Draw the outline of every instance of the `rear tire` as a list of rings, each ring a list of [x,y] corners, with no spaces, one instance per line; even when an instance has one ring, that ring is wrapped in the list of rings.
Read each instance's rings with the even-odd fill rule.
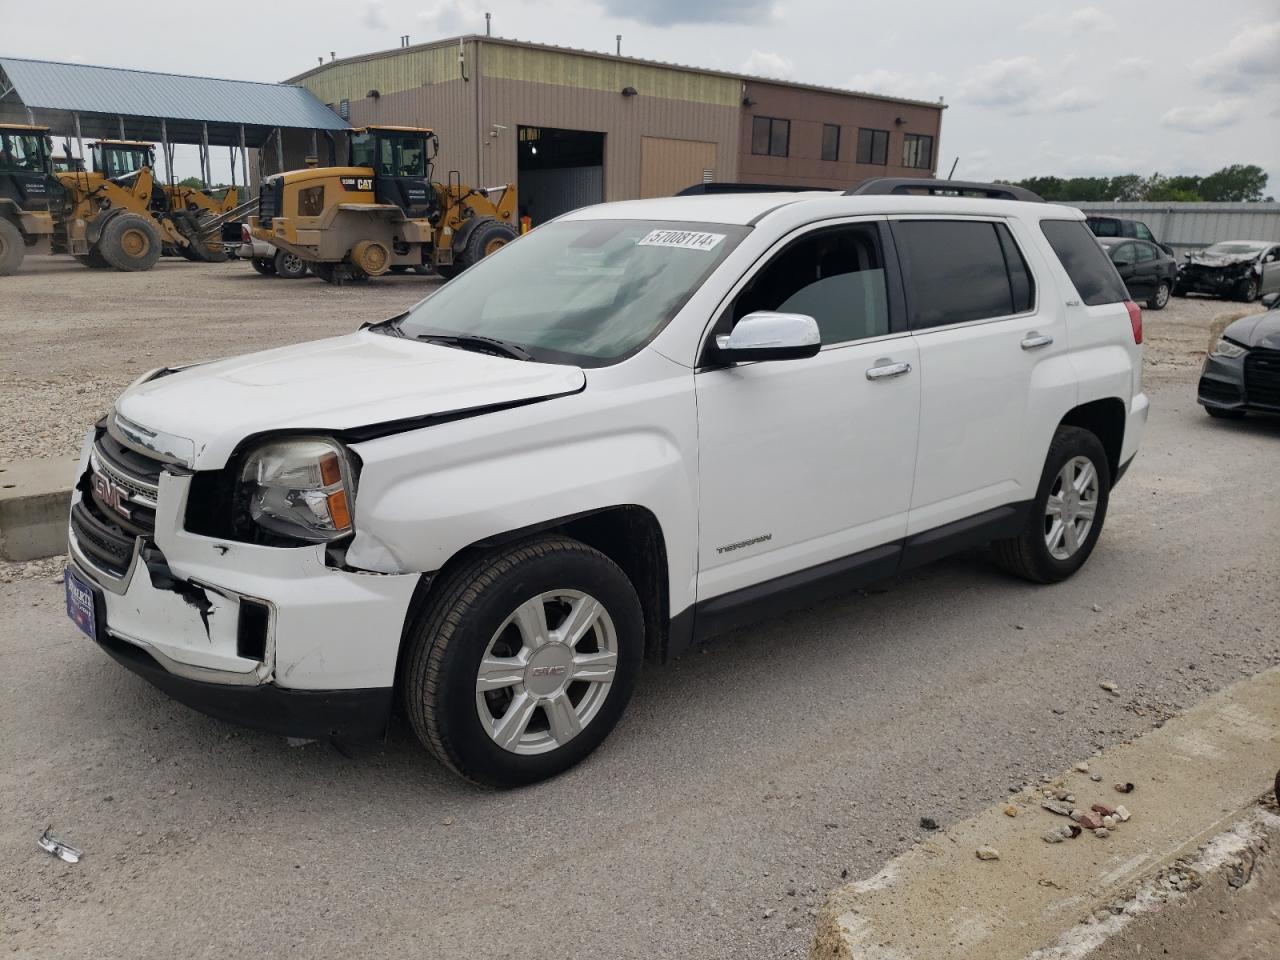
[[[461,776],[488,787],[513,787],[541,781],[567,770],[590,754],[615,726],[633,692],[643,655],[644,619],[636,592],[623,571],[602,553],[578,541],[558,536],[517,543],[461,566],[441,584],[433,602],[418,613],[411,626],[400,687],[413,730],[431,753]]]
[[[1105,450],[1096,435],[1079,427],[1059,426],[1051,443],[1038,488],[1022,532],[1017,537],[992,542],[993,557],[998,566],[1016,576],[1038,583],[1060,582],[1074,574],[1088,559],[1102,530],[1109,498],[1111,473]],[[1086,478],[1085,462],[1092,471],[1093,481],[1080,490],[1080,482]],[[1067,485],[1065,474],[1071,474],[1078,483]]]
[[[124,213],[115,217],[106,225],[95,249],[107,263],[116,270],[130,272],[149,270],[155,265],[161,253],[162,243],[159,231],[148,219],[136,214]]]
[[[308,274],[307,262],[295,254],[282,250],[278,250],[272,262],[274,274],[283,279],[299,279],[304,277]]]
[[[274,276],[276,272],[275,263],[273,259],[255,257],[251,259],[251,265],[254,270],[261,275],[266,276]]]
[[[7,276],[16,273],[24,260],[26,246],[23,236],[16,226],[6,219],[0,219],[0,276]]]
[[[1164,309],[1168,302],[1171,292],[1170,286],[1166,281],[1161,281],[1158,285],[1154,294],[1147,302],[1147,307],[1151,310],[1155,311]]]

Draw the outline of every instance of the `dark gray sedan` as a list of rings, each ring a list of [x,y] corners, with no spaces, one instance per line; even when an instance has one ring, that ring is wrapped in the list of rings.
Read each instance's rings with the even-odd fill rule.
[[[1165,307],[1176,284],[1178,269],[1176,260],[1156,244],[1145,240],[1114,237],[1100,237],[1099,241],[1115,266],[1125,284],[1131,299],[1146,304],[1149,309],[1159,310]]]
[[[1227,327],[1206,359],[1198,386],[1198,401],[1210,416],[1222,418],[1239,418],[1250,412],[1280,414],[1280,294],[1272,293],[1262,299],[1268,310],[1239,319]]]

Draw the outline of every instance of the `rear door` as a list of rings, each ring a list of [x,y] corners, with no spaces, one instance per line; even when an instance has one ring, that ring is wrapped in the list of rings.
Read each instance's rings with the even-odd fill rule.
[[[908,526],[911,535],[1033,497],[1047,445],[1061,410],[1071,408],[1076,383],[1068,365],[1058,362],[1067,352],[1067,338],[1062,308],[1052,290],[1036,280],[1043,263],[1020,223],[996,218],[894,219],[893,232],[902,263],[909,323],[919,350],[921,397],[919,449]]]
[[[1132,244],[1135,256],[1134,276],[1138,285],[1136,289],[1131,283],[1130,287],[1131,295],[1136,299],[1147,300],[1153,297],[1163,269],[1163,257],[1155,246],[1141,241],[1137,241]]]
[[[1262,256],[1262,276],[1259,290],[1262,294],[1280,291],[1280,244],[1273,247]]]

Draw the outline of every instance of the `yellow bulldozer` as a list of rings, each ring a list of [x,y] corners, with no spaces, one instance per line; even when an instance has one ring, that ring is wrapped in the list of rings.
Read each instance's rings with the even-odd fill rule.
[[[432,180],[433,161],[439,141],[429,128],[372,125],[351,131],[347,167],[309,167],[267,177],[261,182],[257,215],[247,222],[253,236],[302,258],[316,275],[330,283],[361,281],[390,272],[435,270],[448,278],[516,238],[516,192],[513,184],[490,189],[463,186],[455,171],[444,184]]]
[[[51,253],[55,228],[54,212],[61,203],[59,183],[52,175],[52,146],[47,127],[0,123],[0,276],[13,274],[19,269],[27,253]]]

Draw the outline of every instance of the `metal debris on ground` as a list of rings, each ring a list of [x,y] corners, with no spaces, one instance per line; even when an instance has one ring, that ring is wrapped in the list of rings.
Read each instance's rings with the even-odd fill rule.
[[[39,846],[48,853],[58,857],[68,863],[77,863],[83,855],[81,851],[64,843],[51,835],[51,825],[43,833],[38,840]]]

